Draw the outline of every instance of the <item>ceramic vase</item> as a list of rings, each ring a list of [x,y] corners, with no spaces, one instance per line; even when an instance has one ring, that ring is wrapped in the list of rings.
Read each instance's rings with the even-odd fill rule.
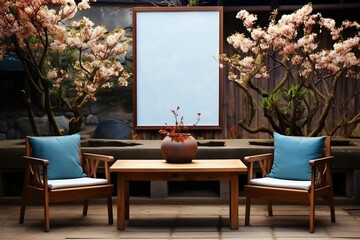
[[[168,135],[162,140],[161,147],[161,153],[166,162],[171,163],[190,163],[195,157],[197,153],[197,142],[194,137],[190,134],[186,133],[181,133],[177,134]]]

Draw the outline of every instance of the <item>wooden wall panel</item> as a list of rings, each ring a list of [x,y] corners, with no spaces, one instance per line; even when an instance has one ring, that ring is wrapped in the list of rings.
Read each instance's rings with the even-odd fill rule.
[[[248,108],[243,102],[243,95],[238,86],[227,79],[227,71],[224,69],[224,82],[223,95],[224,99],[223,104],[223,123],[222,130],[198,131],[192,131],[195,137],[206,139],[224,139],[237,138],[252,139],[271,138],[267,133],[262,133],[252,134],[244,130],[239,128],[238,123],[242,113],[241,108]],[[230,56],[233,52],[232,46],[229,46],[226,40],[227,36],[237,31],[241,31],[241,22],[235,18],[237,12],[224,12],[224,52]],[[360,82],[344,80],[339,82],[338,91],[336,97],[337,101],[348,97],[355,87],[360,90]],[[161,139],[164,137],[155,131],[138,131],[137,134],[141,139]],[[339,110],[335,109],[329,113],[326,124],[331,128],[336,124],[335,120],[340,118]],[[347,105],[350,114],[359,113],[360,107],[360,98],[359,96]],[[265,12],[259,12],[258,15],[259,19],[258,22],[261,25],[266,27],[269,13]],[[267,120],[261,115],[257,115],[254,120],[254,125],[260,125],[258,124],[268,125]],[[266,88],[264,89],[271,88],[276,84],[276,79],[270,79],[270,81],[263,81],[261,87]],[[355,11],[349,11],[350,15],[346,14],[347,18],[355,21],[357,17],[354,15]],[[327,12],[327,16],[335,18],[332,12]],[[319,116],[318,113],[312,124],[316,123]],[[326,38],[321,39],[325,44],[329,44]],[[355,17],[351,18],[351,13]],[[277,72],[278,76],[282,72]],[[340,135],[340,133],[336,133],[335,135]]]

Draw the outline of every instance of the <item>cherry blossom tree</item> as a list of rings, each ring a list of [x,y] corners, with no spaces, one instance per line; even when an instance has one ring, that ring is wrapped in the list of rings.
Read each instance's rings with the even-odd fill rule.
[[[95,26],[88,18],[84,17],[78,21],[71,21],[78,11],[90,8],[89,0],[82,0],[77,3],[73,0],[28,0],[24,1],[6,0],[0,0],[0,25],[1,29],[0,36],[0,61],[7,53],[15,53],[23,64],[26,74],[26,79],[23,93],[34,134],[41,135],[35,123],[34,112],[35,106],[47,113],[51,134],[56,135],[65,134],[56,121],[55,112],[65,109],[73,113],[69,123],[69,133],[79,132],[82,120],[81,110],[88,102],[96,100],[96,93],[104,88],[111,88],[115,82],[121,86],[126,86],[129,75],[120,61],[120,56],[127,53],[127,43],[124,39],[125,31],[121,29],[116,29],[110,32],[103,26]],[[70,97],[65,94],[69,86],[76,91],[76,96]]]
[[[359,58],[360,42],[360,26],[357,22],[343,21],[337,28],[335,20],[323,17],[320,13],[312,14],[312,5],[309,4],[290,14],[284,14],[277,20],[278,15],[277,10],[272,12],[268,27],[263,27],[256,25],[257,15],[251,14],[245,10],[241,10],[236,17],[241,20],[246,30],[245,33],[235,33],[227,38],[228,43],[234,47],[235,52],[231,57],[220,53],[219,60],[220,67],[227,68],[228,78],[239,86],[243,95],[243,102],[248,106],[243,108],[242,116],[239,122],[240,127],[251,133],[266,132],[272,135],[273,131],[289,135],[300,135],[315,136],[321,133],[333,135],[339,128],[354,128],[360,121],[360,112],[355,110],[355,114],[348,114],[353,101],[358,101],[360,93],[360,62]],[[344,99],[337,99],[338,81],[351,81],[353,91]],[[338,111],[342,117],[335,120],[335,124],[331,128],[326,125],[326,119],[331,111]],[[254,126],[254,118],[259,111],[269,123],[259,126]],[[325,34],[330,41],[332,46],[328,47],[320,41]],[[270,89],[263,86],[265,81],[272,81]]]

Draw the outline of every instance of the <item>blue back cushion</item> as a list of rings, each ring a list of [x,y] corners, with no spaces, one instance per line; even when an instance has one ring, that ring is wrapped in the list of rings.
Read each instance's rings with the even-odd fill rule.
[[[274,132],[274,162],[271,170],[268,176],[274,178],[286,179],[293,180],[305,180],[307,181],[311,179],[311,167],[308,161],[314,159],[321,157],[323,153],[324,144],[326,137],[301,137],[285,136]]]
[[[80,164],[79,152],[80,150],[80,133],[71,135],[54,137],[29,137],[29,141],[32,149],[32,156],[34,157],[46,159],[49,161],[48,168],[48,179],[59,179],[78,178],[86,176]]]

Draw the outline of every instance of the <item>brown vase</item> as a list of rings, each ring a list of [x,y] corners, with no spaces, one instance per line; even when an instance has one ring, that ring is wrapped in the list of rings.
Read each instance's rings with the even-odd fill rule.
[[[197,153],[197,142],[194,137],[190,136],[192,134],[182,133],[177,134],[167,135],[163,140],[161,144],[161,153],[166,162],[171,163],[190,163],[195,157]]]

